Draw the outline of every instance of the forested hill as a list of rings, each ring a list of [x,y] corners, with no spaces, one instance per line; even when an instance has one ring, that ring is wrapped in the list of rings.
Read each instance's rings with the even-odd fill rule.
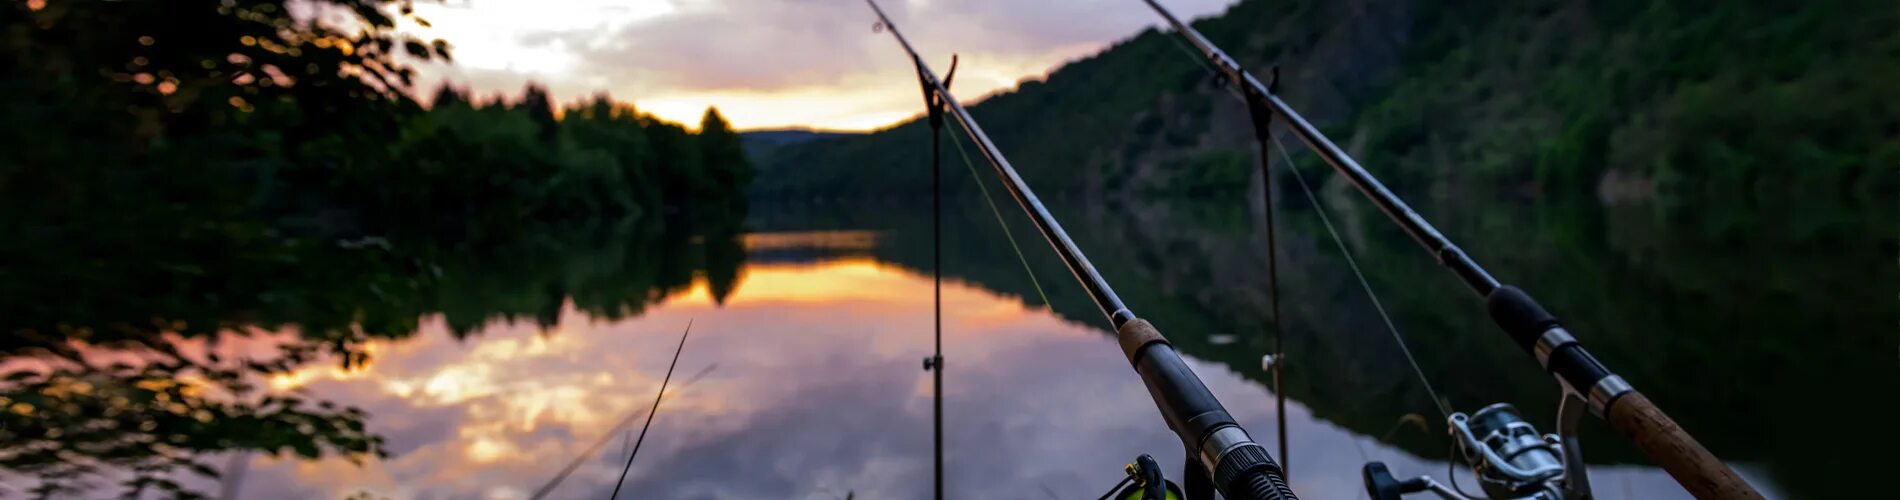
[[[1282,67],[1281,94],[1398,189],[1442,181],[1531,192],[1574,191],[1637,196],[1735,196],[1781,199],[1809,196],[1865,201],[1895,189],[1893,169],[1873,166],[1900,164],[1900,109],[1886,85],[1900,79],[1900,11],[1878,1],[1764,2],[1531,1],[1379,0],[1340,2],[1246,0],[1195,26],[1263,78],[1269,66]],[[971,111],[1038,190],[1083,191],[1111,195],[1200,192],[1248,187],[1253,158],[1247,121],[1235,103],[1169,34],[1148,30],[1019,87],[978,101]],[[798,144],[779,149],[761,166],[755,195],[891,193],[927,189],[927,128],[915,120],[875,134]],[[950,176],[953,188],[967,186],[967,176]]]
[[[784,146],[817,140],[844,137],[855,135],[848,132],[834,132],[800,128],[789,128],[787,129],[756,130],[739,133],[740,143],[746,156],[755,160],[766,158],[774,151]]]

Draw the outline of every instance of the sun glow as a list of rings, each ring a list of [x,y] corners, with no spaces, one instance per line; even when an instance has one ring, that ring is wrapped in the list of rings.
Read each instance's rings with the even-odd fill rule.
[[[471,89],[477,96],[519,95],[523,85],[532,81],[546,86],[557,102],[572,102],[606,92],[660,118],[691,125],[710,107],[716,107],[740,130],[795,127],[868,132],[918,116],[922,106],[909,65],[887,35],[860,28],[867,13],[860,5],[822,2],[792,5],[721,0],[462,0],[439,3],[419,2],[413,7],[427,25],[404,19],[398,29],[426,39],[440,38],[450,44],[454,63],[419,65],[418,95],[426,99],[443,81]],[[984,32],[994,19],[1012,17],[1018,9],[1090,11],[1082,3],[968,5],[921,1],[908,6],[911,15],[930,15],[941,24],[907,31],[927,62],[947,74],[950,53],[961,53],[953,92],[967,104],[1047,75],[1053,68],[1101,50],[1106,44],[1155,20],[1132,13],[1101,26],[1063,27],[1067,33]],[[1184,7],[1189,15],[1210,12],[1228,1],[1204,0]]]
[[[473,439],[465,449],[465,455],[474,463],[493,463],[518,451],[512,445],[507,442],[487,437],[479,437]]]
[[[707,91],[690,90],[667,93],[637,99],[636,108],[667,120],[695,125],[708,107],[716,107],[738,129],[762,129],[788,127],[814,127],[827,130],[861,131],[887,126],[918,114],[912,106],[898,105],[917,99],[915,88],[899,89],[877,86],[867,86],[856,92],[827,87],[780,89],[716,90]]]
[[[418,17],[428,22],[427,27],[411,19],[403,19],[398,29],[427,38],[440,38],[451,42],[456,63],[468,68],[516,72],[547,77],[570,75],[580,61],[573,53],[584,46],[607,43],[603,36],[626,26],[663,16],[677,9],[672,2],[665,0],[570,0],[555,8],[540,0],[485,0],[480,2],[418,3],[414,5]],[[555,36],[565,32],[581,32],[597,34],[589,37],[571,37]]]

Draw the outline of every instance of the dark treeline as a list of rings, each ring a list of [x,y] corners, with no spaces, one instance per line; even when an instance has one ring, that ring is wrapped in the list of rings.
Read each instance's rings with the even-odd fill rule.
[[[431,109],[406,121],[394,144],[393,161],[405,167],[393,170],[383,163],[365,164],[361,170],[344,169],[339,204],[357,208],[357,214],[396,215],[395,221],[381,220],[383,224],[420,224],[414,228],[441,237],[441,230],[505,230],[522,221],[562,221],[576,217],[625,216],[638,217],[685,210],[724,217],[743,209],[742,187],[752,176],[736,134],[716,110],[708,109],[696,131],[643,114],[604,95],[563,108],[559,119],[544,90],[530,85],[518,101],[473,102],[452,87],[438,90]]]
[[[384,453],[360,411],[261,391],[259,378],[315,362],[367,363],[363,340],[412,336],[422,316],[441,314],[459,336],[497,319],[553,323],[566,303],[603,318],[631,315],[704,277],[721,298],[737,281],[739,227],[750,170],[736,135],[717,112],[709,109],[696,130],[654,118],[604,95],[560,109],[534,85],[518,98],[476,101],[444,88],[429,108],[412,99],[414,73],[404,60],[449,60],[449,46],[396,33],[396,19],[412,16],[400,0],[326,0],[312,4],[316,17],[293,15],[290,0],[161,2],[70,0],[0,5],[0,322],[0,471],[40,478],[30,494],[57,497],[104,477],[136,492],[189,496],[176,471],[216,477],[197,457],[205,453],[244,450],[315,457],[336,453],[355,458]],[[218,342],[231,333],[292,331],[271,354],[235,360],[180,346],[178,338]],[[134,353],[146,361],[107,359],[106,353]]]

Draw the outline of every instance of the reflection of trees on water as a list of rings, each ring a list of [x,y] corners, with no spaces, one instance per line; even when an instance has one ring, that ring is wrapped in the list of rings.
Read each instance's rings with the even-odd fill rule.
[[[397,32],[398,21],[418,22],[402,0],[127,2],[89,0],[0,3],[0,171],[0,385],[0,475],[36,476],[35,495],[70,496],[57,490],[92,483],[187,497],[180,484],[216,473],[198,460],[207,453],[248,450],[284,455],[365,457],[383,452],[359,411],[270,391],[262,382],[320,362],[355,370],[370,362],[369,341],[413,336],[423,315],[442,314],[458,336],[495,320],[554,322],[565,303],[606,319],[632,316],[705,275],[720,299],[738,278],[737,225],[744,216],[740,194],[750,175],[735,134],[716,111],[708,110],[696,131],[640,113],[603,95],[567,109],[560,120],[546,92],[531,85],[518,100],[470,102],[449,90],[428,110],[411,99],[411,63],[448,57],[447,47]],[[228,332],[275,332],[246,340]]]
[[[493,322],[533,319],[545,327],[551,326],[568,300],[578,310],[596,319],[614,320],[636,316],[670,296],[687,290],[696,278],[705,278],[715,300],[723,302],[735,287],[744,258],[737,221],[705,221],[692,224],[668,224],[628,221],[530,235],[510,244],[479,249],[430,252],[443,269],[435,287],[420,296],[420,302],[406,311],[417,315],[440,311],[454,334],[463,337]]]
[[[1817,409],[1847,421],[1872,422],[1852,381],[1890,380],[1891,349],[1878,338],[1894,321],[1888,296],[1868,283],[1893,283],[1893,238],[1867,236],[1881,215],[1852,206],[1768,207],[1751,204],[1604,206],[1592,199],[1465,199],[1428,200],[1421,208],[1499,277],[1534,292],[1613,369],[1621,372],[1725,460],[1766,463],[1775,481],[1800,497],[1846,492],[1835,480],[1879,461],[1836,451],[1787,425],[1810,418]],[[1136,312],[1156,322],[1184,352],[1267,384],[1259,357],[1267,352],[1264,239],[1254,234],[1246,205],[1178,202],[1119,204],[1053,203],[1059,219]],[[1437,413],[1315,218],[1303,200],[1283,207],[1282,275],[1288,354],[1286,390],[1316,416],[1427,457],[1443,456],[1443,432],[1389,431],[1405,415]],[[1558,388],[1483,315],[1481,303],[1373,209],[1335,211],[1352,230],[1349,243],[1437,390],[1461,410],[1496,402],[1514,403],[1536,422],[1553,422]],[[986,209],[977,201],[961,205],[946,220],[945,274],[1033,303],[1040,301]],[[926,209],[895,205],[877,210],[858,210],[850,228],[888,228],[877,257],[927,271],[931,258]],[[1101,325],[1102,318],[1019,214],[1006,213],[1059,314],[1084,325]],[[1634,447],[1601,428],[1586,426],[1587,458],[1600,463],[1644,463]],[[838,207],[805,210],[786,209],[765,227],[813,228]],[[1234,334],[1238,343],[1216,344],[1213,334]]]
[[[551,326],[566,303],[595,318],[630,318],[705,279],[715,300],[722,301],[736,286],[744,256],[734,216],[716,215],[668,223],[651,219],[594,222],[558,230],[530,231],[507,243],[472,248],[391,242],[369,258],[409,263],[416,272],[407,275],[352,260],[367,254],[340,250],[338,265],[313,264],[337,274],[322,282],[336,288],[310,290],[308,282],[259,283],[260,288],[228,291],[285,297],[352,297],[353,310],[331,315],[307,302],[284,301],[284,309],[222,310],[214,303],[166,303],[191,309],[149,309],[152,325],[131,325],[111,317],[69,316],[50,335],[20,328],[0,352],[0,367],[7,375],[0,387],[0,470],[39,477],[36,493],[55,496],[66,487],[97,487],[100,481],[115,481],[127,491],[151,491],[186,497],[181,472],[214,479],[220,471],[203,461],[207,455],[241,450],[307,458],[336,454],[354,459],[385,453],[362,410],[268,387],[270,379],[316,363],[335,363],[346,371],[374,361],[363,347],[371,340],[404,338],[415,333],[418,318],[439,313],[458,338],[478,334],[482,325],[530,320]],[[223,318],[221,333],[183,327],[170,317]],[[397,318],[401,321],[346,323],[349,318]],[[409,283],[404,289],[380,288],[381,283]],[[367,275],[347,275],[356,269],[378,269]],[[278,332],[237,335],[231,331]]]
[[[361,409],[339,408],[327,402],[308,403],[294,394],[271,393],[259,385],[260,376],[284,373],[312,357],[313,351],[305,346],[287,346],[269,360],[225,363],[217,357],[189,356],[160,341],[140,351],[145,360],[102,362],[91,356],[68,358],[52,356],[8,357],[10,365],[38,365],[9,371],[0,394],[0,442],[8,443],[0,458],[0,469],[39,478],[31,493],[41,497],[69,496],[67,488],[94,485],[105,478],[118,478],[126,496],[149,492],[191,497],[174,472],[187,471],[212,479],[220,473],[204,461],[205,454],[242,450],[315,458],[329,453],[355,457],[383,454],[382,439],[366,431]]]

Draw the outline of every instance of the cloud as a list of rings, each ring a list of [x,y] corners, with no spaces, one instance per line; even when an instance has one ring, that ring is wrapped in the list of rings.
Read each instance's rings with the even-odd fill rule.
[[[710,0],[684,6],[677,12],[623,27],[598,46],[582,48],[577,54],[592,67],[617,69],[623,77],[699,89],[759,89],[848,83],[849,77],[902,66],[903,57],[888,37],[870,30],[875,17],[865,4],[853,1],[823,0]],[[973,65],[988,60],[1045,70],[1065,58],[1087,53],[1154,23],[1155,16],[1141,3],[1092,0],[1061,0],[1033,2],[1010,0],[966,0],[922,2],[885,2],[885,10],[918,50],[940,63],[951,52],[969,53]],[[1185,12],[1205,13],[1226,4],[1225,0],[1179,1]]]
[[[693,120],[705,106],[716,105],[739,127],[803,125],[860,129],[871,128],[916,114],[915,83],[906,60],[889,36],[871,31],[875,16],[864,3],[848,0],[685,0],[529,2],[518,0],[471,1],[422,11],[436,27],[416,30],[454,43],[459,68],[425,67],[426,81],[462,81],[484,94],[518,91],[520,81],[536,80],[548,84],[558,99],[569,100],[604,90],[639,104],[652,100],[668,102],[655,113],[675,120]],[[1037,77],[1063,62],[1090,54],[1157,21],[1144,4],[1130,0],[886,0],[880,4],[926,59],[943,71],[952,52],[963,56],[958,96],[970,98],[1008,87],[1027,77]],[[1183,15],[1197,17],[1219,11],[1232,0],[1176,0],[1169,5]]]
[[[600,46],[579,50],[578,57],[620,79],[648,86],[702,90],[765,89],[842,84],[847,76],[874,70],[877,63],[865,40],[870,24],[850,21],[862,17],[861,7],[838,1],[793,0],[743,2],[730,0],[709,3],[671,15],[622,28]]]

